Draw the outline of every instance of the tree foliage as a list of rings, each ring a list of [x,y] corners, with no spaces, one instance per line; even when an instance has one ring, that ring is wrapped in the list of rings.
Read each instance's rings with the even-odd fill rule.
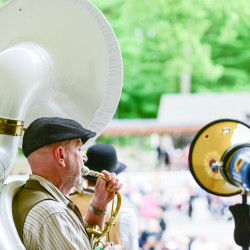
[[[141,118],[156,117],[160,96],[164,93],[178,93],[180,89],[180,77],[185,72],[191,72],[192,80],[190,92],[250,91],[250,52],[249,48],[250,32],[250,1],[244,0],[187,0],[159,0],[155,1],[145,0],[141,1],[127,0],[91,0],[104,13],[116,33],[122,51],[124,66],[124,84],[122,96],[118,109],[118,117],[123,118]]]
[[[121,48],[124,66],[124,83],[123,90],[117,113],[119,118],[156,118],[160,98],[163,93],[178,93],[180,89],[180,83],[181,75],[185,72],[191,72],[191,92],[209,92],[250,91],[250,52],[249,48],[250,34],[250,1],[246,0],[159,0],[155,1],[147,0],[138,1],[130,0],[91,0],[101,10],[110,23],[116,34]]]

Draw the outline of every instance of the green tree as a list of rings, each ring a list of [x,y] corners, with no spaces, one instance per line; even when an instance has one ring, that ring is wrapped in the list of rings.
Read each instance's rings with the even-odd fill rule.
[[[0,0],[0,6],[5,2],[7,1],[5,0]]]
[[[180,89],[180,78],[183,72],[191,72],[192,78],[191,92],[234,91],[245,91],[250,90],[250,77],[249,73],[250,55],[248,48],[250,35],[249,31],[250,25],[250,2],[245,0],[234,1],[230,0],[158,0],[153,2],[149,0],[138,1],[128,0],[111,1],[93,0],[91,1],[101,10],[110,22],[118,38],[123,57],[124,67],[124,85],[120,103],[118,109],[119,118],[135,118],[156,117],[160,96],[164,93],[178,93]],[[189,57],[185,58],[185,52],[189,50]]]

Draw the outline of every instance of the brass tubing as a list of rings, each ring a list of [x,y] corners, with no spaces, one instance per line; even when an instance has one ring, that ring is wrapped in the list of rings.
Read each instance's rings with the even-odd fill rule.
[[[116,192],[115,194],[117,197],[117,203],[115,212],[113,214],[113,211],[112,211],[110,220],[107,223],[106,221],[106,225],[103,231],[102,230],[102,235],[101,235],[95,239],[94,245],[93,242],[94,248],[98,242],[102,239],[102,237],[106,236],[110,231],[112,227],[114,224],[116,218],[119,212],[121,205],[121,196],[119,192]]]
[[[95,249],[96,245],[97,247],[99,243],[103,245],[101,239],[109,233],[111,229],[114,224],[116,218],[119,212],[121,205],[121,194],[118,192],[114,192],[114,196],[113,201],[116,195],[117,198],[117,202],[115,211],[113,210],[113,206],[112,204],[112,209],[111,216],[110,220],[105,223],[106,224],[104,229],[102,232],[96,224],[94,227],[95,228],[88,228],[87,231],[91,236],[91,247]],[[87,175],[98,177],[100,177],[107,181],[108,181],[104,174],[94,171],[91,170],[87,167],[85,166],[84,165],[82,169],[82,173],[85,177]]]
[[[22,132],[26,130],[27,129],[23,128],[24,124],[24,121],[12,120],[10,119],[0,118],[0,134],[8,135],[13,136],[22,136]]]

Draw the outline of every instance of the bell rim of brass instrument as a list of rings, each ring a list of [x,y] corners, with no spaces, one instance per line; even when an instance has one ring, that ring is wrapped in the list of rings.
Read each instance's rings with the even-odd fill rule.
[[[188,156],[189,164],[189,169],[193,177],[198,185],[207,192],[211,194],[226,197],[228,197],[242,193],[242,188],[235,186],[224,177],[223,171],[219,170],[223,179],[219,179],[212,178],[212,184],[207,182],[205,179],[208,179],[212,177],[208,174],[203,174],[204,179],[199,176],[197,171],[198,167],[194,163],[194,154],[199,154],[202,150],[198,149],[196,145],[204,143],[200,140],[205,140],[207,136],[211,136],[209,129],[218,124],[227,123],[234,123],[243,125],[250,129],[249,125],[243,122],[236,119],[225,118],[223,119],[219,119],[211,122],[202,127],[199,131],[195,136],[190,146],[189,157]],[[218,154],[220,155],[219,160],[223,165],[219,168],[224,168],[223,162],[221,161],[226,152],[229,147],[225,147],[222,142],[222,144],[218,143],[209,153],[208,151],[206,157],[210,153],[214,153],[218,151],[224,153]],[[226,186],[222,187],[221,191],[215,191],[213,186],[220,185],[220,182],[224,182]],[[208,135],[203,136],[205,131]],[[206,149],[202,151],[206,151]],[[204,159],[205,162],[205,156]]]
[[[104,130],[112,118],[118,105],[121,94],[123,82],[123,67],[121,50],[116,36],[109,22],[100,11],[92,2],[84,0],[44,1],[39,1],[34,5],[32,0],[27,0],[20,2],[16,0],[9,0],[0,7],[1,16],[1,20],[8,25],[0,30],[3,38],[0,43],[0,53],[24,46],[33,45],[38,50],[37,54],[39,55],[43,52],[42,56],[46,70],[46,81],[42,82],[43,89],[36,98],[26,107],[28,112],[20,113],[18,117],[3,113],[2,118],[25,121],[25,127],[28,127],[32,121],[41,117],[60,117],[77,120],[83,127],[96,132],[96,136],[86,142],[85,146],[89,144],[97,138]],[[19,96],[31,85],[23,86],[23,91]],[[58,41],[65,41],[58,46]],[[66,105],[62,111],[62,103]],[[100,116],[104,122],[99,122]],[[22,36],[18,35],[22,29]],[[95,92],[91,89],[96,89],[99,91]],[[16,13],[13,18],[12,12]],[[57,11],[59,5],[61,10]],[[74,10],[75,14],[71,15]],[[21,149],[21,142],[19,146]]]

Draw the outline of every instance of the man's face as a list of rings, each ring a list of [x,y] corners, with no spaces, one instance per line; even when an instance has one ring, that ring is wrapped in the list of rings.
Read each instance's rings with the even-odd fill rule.
[[[67,177],[66,175],[67,180],[71,185],[72,183],[72,187],[79,185],[82,180],[81,173],[82,165],[87,161],[87,157],[85,153],[82,150],[82,143],[81,139],[77,139],[75,140],[71,140],[66,149],[68,155],[67,166]]]

